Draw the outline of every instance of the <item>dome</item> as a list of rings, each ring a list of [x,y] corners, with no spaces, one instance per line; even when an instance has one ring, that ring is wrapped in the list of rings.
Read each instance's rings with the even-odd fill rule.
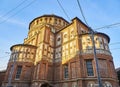
[[[52,14],[50,15],[43,15],[32,20],[29,25],[29,30],[34,29],[32,28],[38,27],[44,25],[48,25],[52,26],[57,30],[59,30],[64,27],[68,25],[70,23],[63,18],[59,16]]]

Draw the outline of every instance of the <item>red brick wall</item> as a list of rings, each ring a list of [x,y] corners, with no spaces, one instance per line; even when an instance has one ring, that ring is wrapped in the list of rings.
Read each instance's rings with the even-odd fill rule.
[[[4,82],[5,72],[7,71],[0,71],[0,87],[1,87],[2,83],[3,80]]]
[[[22,66],[22,71],[21,73],[20,80],[24,81],[22,80],[29,80],[27,81],[31,80],[32,76],[33,68],[34,68],[32,63],[24,62],[16,62],[16,64],[14,66],[14,71],[12,75],[12,80],[15,81],[15,78],[17,70],[17,66]],[[11,69],[11,64],[13,63],[9,63],[8,66],[8,68],[5,76],[5,80],[3,81],[8,81],[9,73]]]

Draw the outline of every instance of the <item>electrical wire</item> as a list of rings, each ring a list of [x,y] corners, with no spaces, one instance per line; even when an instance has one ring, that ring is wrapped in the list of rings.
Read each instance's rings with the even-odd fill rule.
[[[77,2],[79,6],[79,8],[83,17],[85,22],[87,25],[88,27],[88,24],[85,17],[81,6],[79,0],[77,0]],[[108,27],[106,28],[118,25],[120,25],[120,23],[115,23],[113,24],[108,25],[98,28],[97,28],[93,30],[98,30],[104,28]],[[120,42],[115,42],[117,43],[112,43],[108,45],[113,45],[120,44]],[[120,48],[115,48],[111,50],[119,49]]]
[[[80,4],[79,0],[77,0],[78,5],[83,18],[87,26],[89,26],[86,19],[84,15],[84,13]]]
[[[60,0],[57,0],[58,3],[61,8],[66,16],[69,20],[70,21],[71,20],[67,13],[66,12],[62,5],[59,1]]]
[[[77,0],[78,5],[81,12],[83,18],[87,26],[89,26],[85,17],[81,6],[79,0]],[[101,27],[93,29],[95,30],[99,30],[104,28],[108,28],[113,26],[120,25],[120,23],[115,23],[113,24],[108,25]]]
[[[16,15],[21,11],[23,10],[32,4],[34,4],[32,3],[36,0],[32,0],[31,2],[22,8],[12,15],[10,16],[6,19],[1,22],[0,23],[1,24],[7,21],[12,17]]]
[[[9,55],[10,53],[10,52],[0,49],[0,53],[1,53],[4,54],[2,53]]]
[[[120,23],[113,23],[115,24],[106,25],[102,27],[96,28],[93,30],[99,30],[105,28],[109,28],[113,26],[120,25]]]
[[[113,46],[114,45],[120,44],[120,42],[116,42],[114,43],[108,44]],[[112,50],[120,50],[120,48],[111,48],[113,49],[109,49]]]
[[[112,50],[120,50],[120,48],[111,48],[113,49],[109,49]]]
[[[109,44],[109,45],[113,45],[120,44],[120,42],[117,42],[113,43]]]
[[[5,57],[10,57],[10,55],[8,55],[6,56],[0,57],[0,59],[7,58]]]
[[[9,13],[13,12],[15,10],[27,1],[28,0],[25,0],[23,1],[15,7],[12,9],[8,11],[8,12],[1,16],[0,17],[1,18],[6,16],[10,14]]]
[[[6,50],[0,48],[0,52],[6,52]]]

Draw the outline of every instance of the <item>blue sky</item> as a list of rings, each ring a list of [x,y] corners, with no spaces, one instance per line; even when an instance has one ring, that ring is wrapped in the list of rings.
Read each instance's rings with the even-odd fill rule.
[[[57,0],[25,0],[27,1],[22,0],[0,0],[0,33],[1,31],[0,38],[0,70],[6,68],[9,59],[9,55],[11,55],[5,52],[10,52],[10,50],[9,50],[12,45],[17,44],[23,43],[24,38],[28,37],[27,36],[28,28],[29,23],[35,18],[42,15],[47,14],[54,14],[62,17],[69,21],[70,21],[66,16],[63,11],[60,7],[57,2]],[[93,29],[107,25],[115,23],[120,23],[120,0],[79,0],[83,9],[86,19],[90,27],[94,28]],[[68,15],[70,19],[74,19],[72,18],[77,17],[80,18],[84,23],[84,21],[81,15],[79,7],[78,8],[77,0],[59,0],[59,1],[62,5]],[[120,25],[118,26],[114,26],[110,28],[106,28],[104,29],[98,30],[98,32],[102,32],[107,34],[110,38],[110,44],[118,42],[120,42],[119,33],[120,35]],[[110,45],[110,47],[114,62],[116,68],[120,67],[120,49],[113,49],[116,48],[120,48],[120,44],[113,44],[115,45]],[[15,9],[16,6],[23,2],[24,1],[24,3]],[[12,12],[11,9],[14,9]]]

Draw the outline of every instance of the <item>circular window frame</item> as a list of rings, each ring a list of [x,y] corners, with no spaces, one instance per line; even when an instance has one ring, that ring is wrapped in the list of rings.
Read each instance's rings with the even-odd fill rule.
[[[64,34],[64,38],[67,38],[67,34]]]
[[[57,41],[60,41],[62,39],[59,37],[58,36]]]

